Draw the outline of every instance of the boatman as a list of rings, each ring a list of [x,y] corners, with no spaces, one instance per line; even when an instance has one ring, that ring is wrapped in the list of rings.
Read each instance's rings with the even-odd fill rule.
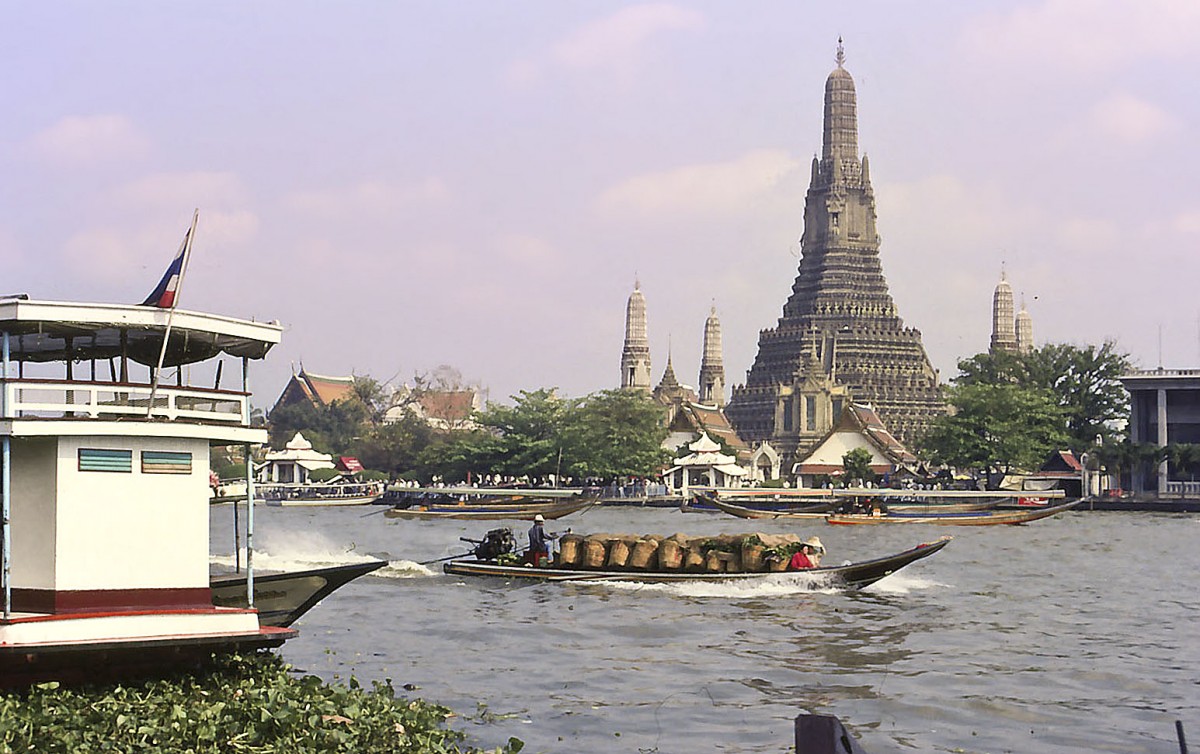
[[[788,570],[803,570],[818,567],[825,549],[818,536],[812,536],[801,544],[800,548],[792,557],[789,563]]]
[[[547,533],[544,529],[544,518],[540,513],[534,516],[534,524],[529,531],[529,547],[526,553],[526,559],[528,563],[536,567],[542,565],[543,560],[549,560],[549,542],[558,538],[558,534]]]

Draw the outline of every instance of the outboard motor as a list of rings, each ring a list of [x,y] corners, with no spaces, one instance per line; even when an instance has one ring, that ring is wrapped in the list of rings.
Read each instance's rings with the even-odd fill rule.
[[[465,537],[461,540],[477,545],[471,552],[479,560],[495,560],[501,555],[514,553],[516,549],[516,542],[511,529],[506,527],[488,531],[482,541],[472,540]]]

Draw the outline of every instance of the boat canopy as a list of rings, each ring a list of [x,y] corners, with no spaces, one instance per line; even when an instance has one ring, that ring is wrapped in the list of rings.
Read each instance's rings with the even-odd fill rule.
[[[124,356],[138,363],[152,367],[157,364],[170,312],[166,309],[136,305],[91,304],[8,299],[0,301],[0,331],[9,334],[10,359],[17,361],[44,362],[97,360]],[[276,323],[262,323],[176,309],[171,322],[171,332],[163,365],[168,367],[201,362],[223,354],[261,360],[281,338],[282,327]]]

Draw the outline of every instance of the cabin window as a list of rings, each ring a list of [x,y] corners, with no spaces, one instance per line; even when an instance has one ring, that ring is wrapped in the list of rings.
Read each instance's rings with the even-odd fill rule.
[[[97,449],[79,448],[78,453],[78,471],[112,472],[127,473],[132,473],[132,451],[116,449]]]
[[[192,454],[188,452],[150,451],[143,451],[141,455],[141,467],[142,473],[153,474],[190,474],[192,470]]]

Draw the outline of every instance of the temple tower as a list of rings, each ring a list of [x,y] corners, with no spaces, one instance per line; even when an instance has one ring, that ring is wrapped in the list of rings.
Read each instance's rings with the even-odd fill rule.
[[[621,389],[651,391],[651,364],[647,333],[646,301],[640,290],[640,282],[635,280],[635,288],[627,303],[625,337],[621,360]]]
[[[720,324],[714,304],[705,323],[702,359],[699,376],[699,399],[702,403],[723,407],[725,403],[725,378],[723,364],[723,354]]]
[[[1033,327],[1032,318],[1026,309],[1024,299],[1022,299],[1021,309],[1016,317],[1016,351],[1022,355],[1028,355],[1033,349]]]
[[[1005,352],[1014,352],[1018,351],[1018,345],[1014,314],[1014,298],[1012,288],[1006,280],[1006,276],[1002,268],[1001,278],[994,291],[992,313],[992,331],[990,345],[990,353]]]
[[[880,262],[875,200],[866,156],[858,156],[856,93],[853,79],[844,67],[845,56],[839,39],[836,66],[825,84],[823,143],[820,158],[814,157],[805,205],[799,270],[777,326],[760,331],[758,353],[743,385],[734,386],[726,412],[741,437],[751,444],[769,440],[789,462],[820,440],[831,429],[847,401],[870,403],[890,431],[904,443],[918,437],[943,410],[937,374],[926,354],[919,330],[905,326],[889,293]]]

